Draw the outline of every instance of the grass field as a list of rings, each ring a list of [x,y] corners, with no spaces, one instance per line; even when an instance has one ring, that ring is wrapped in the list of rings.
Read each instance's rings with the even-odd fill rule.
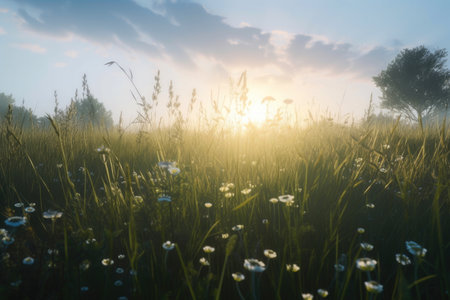
[[[77,130],[60,121],[53,121],[51,128],[22,131],[6,121],[2,124],[0,140],[0,192],[2,224],[0,299],[313,299],[446,299],[450,288],[450,202],[449,135],[445,126],[421,129],[393,122],[384,126],[367,124],[344,126],[325,120],[301,128],[280,123],[265,127],[231,131],[217,125],[191,130],[180,125],[137,132],[120,130]]]

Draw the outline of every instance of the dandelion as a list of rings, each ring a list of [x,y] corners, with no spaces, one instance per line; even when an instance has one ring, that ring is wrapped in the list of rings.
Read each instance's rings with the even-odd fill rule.
[[[409,257],[403,254],[396,254],[395,257],[397,262],[402,265],[405,266],[411,264],[411,261]]]
[[[222,239],[226,239],[229,238],[229,234],[228,233],[224,233],[221,235]]]
[[[122,280],[117,280],[114,282],[114,286],[119,287],[123,285],[123,284]]]
[[[294,273],[299,271],[300,269],[300,267],[296,264],[286,264],[286,268],[287,272],[292,272]]]
[[[427,253],[427,249],[424,248],[420,245],[413,241],[407,241],[405,242],[408,252],[417,257],[421,257],[421,258],[425,257],[426,253]]]
[[[203,249],[204,252],[207,253],[213,253],[215,250],[215,248],[210,246],[204,246]]]
[[[124,273],[124,269],[120,267],[116,268],[115,272],[118,274],[123,274]]]
[[[366,251],[370,251],[373,250],[374,246],[368,243],[364,242],[362,243],[360,243],[361,248]]]
[[[164,250],[169,251],[174,249],[175,245],[176,244],[170,241],[167,241],[163,243],[162,246]]]
[[[207,202],[203,205],[207,208],[211,208],[213,206],[212,203],[208,202]]]
[[[250,188],[246,188],[244,189],[240,192],[244,195],[248,195],[252,190]]]
[[[308,293],[302,293],[302,299],[307,300],[313,300],[314,296],[312,294]]]
[[[242,230],[244,227],[244,225],[238,224],[240,225],[236,225],[232,227],[232,231],[233,231],[237,232]]]
[[[240,282],[244,280],[245,279],[245,275],[239,272],[235,272],[237,273],[232,273],[232,277],[236,282]]]
[[[114,264],[114,260],[113,260],[109,258],[103,258],[101,262],[103,266],[109,266]]]
[[[25,258],[24,258],[22,262],[23,262],[24,265],[32,265],[34,263],[34,259],[31,257],[27,257]]]
[[[203,266],[210,266],[210,264],[208,260],[204,257],[203,257],[199,259],[200,264]]]
[[[51,210],[50,209],[44,212],[43,213],[43,218],[48,219],[55,220],[62,217],[63,214],[64,213],[53,210]]]
[[[277,202],[280,201],[276,198],[272,198],[268,201],[273,204],[279,203]]]
[[[256,259],[251,258],[249,259],[245,259],[244,262],[244,268],[251,272],[263,272],[266,268],[265,264],[263,262]]]
[[[366,272],[372,271],[374,270],[377,263],[377,261],[373,259],[369,258],[360,258],[356,260],[356,267],[362,271],[368,271]]]
[[[345,266],[341,264],[335,264],[334,267],[335,271],[338,272],[343,272],[345,270]]]
[[[166,195],[163,195],[158,198],[158,202],[171,202],[172,200],[170,196]]]
[[[377,294],[382,292],[383,290],[383,285],[377,282],[372,280],[373,281],[368,281],[364,282],[365,284],[366,290],[370,293],[375,293]]]
[[[23,203],[19,202],[18,202],[14,204],[14,207],[19,208],[23,207]]]
[[[13,216],[8,218],[3,222],[7,225],[11,227],[17,227],[21,226],[25,224],[27,220],[25,217],[17,216]]]
[[[267,258],[272,259],[277,257],[277,253],[274,251],[270,249],[266,249],[265,251],[264,249],[264,254]]]
[[[24,210],[26,213],[33,213],[35,210],[35,208],[31,206],[26,207]]]
[[[358,228],[357,229],[357,233],[361,234],[365,233],[365,229],[361,227],[360,227]]]
[[[318,289],[317,292],[320,297],[325,298],[329,295],[328,291],[324,289]]]

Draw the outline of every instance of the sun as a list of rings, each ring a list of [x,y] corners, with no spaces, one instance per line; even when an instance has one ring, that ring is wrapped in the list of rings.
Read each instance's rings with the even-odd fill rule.
[[[248,109],[242,117],[241,122],[242,125],[247,125],[252,124],[258,126],[260,126],[267,122],[267,121],[270,117],[270,115],[266,105],[253,103]]]

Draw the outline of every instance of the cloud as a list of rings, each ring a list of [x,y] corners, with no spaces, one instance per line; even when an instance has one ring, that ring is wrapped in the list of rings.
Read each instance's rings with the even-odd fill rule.
[[[74,50],[69,50],[63,53],[68,57],[73,58],[74,58],[78,57],[78,52]]]
[[[52,65],[57,68],[62,68],[67,66],[67,63],[61,62],[57,62]]]
[[[299,33],[294,34],[282,31],[264,32],[260,29],[243,22],[239,28],[228,25],[223,17],[210,13],[200,4],[187,1],[156,1],[153,5],[144,7],[131,0],[117,0],[113,1],[103,0],[70,0],[62,1],[42,0],[38,2],[31,0],[21,0],[16,2],[19,6],[18,14],[28,29],[37,33],[62,38],[77,36],[94,43],[107,46],[114,45],[131,52],[143,54],[153,59],[168,60],[186,69],[195,69],[199,67],[198,56],[227,68],[236,69],[260,68],[275,66],[279,69],[283,70],[284,74],[272,74],[279,78],[310,70],[331,74],[352,74],[356,76],[374,76],[392,55],[392,51],[383,47],[374,47],[368,50],[362,50],[350,43],[334,42],[327,39]],[[74,58],[78,54],[74,51],[66,51],[65,55]]]
[[[0,28],[0,35],[2,35],[6,34],[6,32],[1,26]]]
[[[1,8],[0,6],[0,13],[7,13],[9,10],[5,8]]]
[[[36,44],[23,43],[21,44],[13,44],[13,46],[18,48],[30,51],[34,53],[37,53],[42,54],[46,52],[46,49],[42,47],[41,46]]]

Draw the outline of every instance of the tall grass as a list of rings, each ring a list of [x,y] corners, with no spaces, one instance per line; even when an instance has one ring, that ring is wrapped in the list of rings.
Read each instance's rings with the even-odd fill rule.
[[[8,119],[1,125],[0,192],[3,221],[12,216],[26,216],[26,224],[17,227],[3,226],[7,231],[2,233],[0,288],[1,298],[111,299],[123,296],[129,299],[240,299],[280,299],[299,298],[309,293],[319,298],[317,289],[326,289],[330,299],[443,299],[448,296],[450,268],[446,255],[450,253],[449,182],[449,135],[445,124],[422,131],[396,122],[386,126],[342,126],[326,120],[302,128],[278,122],[259,128],[253,127],[246,130],[231,130],[217,123],[200,128],[187,127],[175,109],[173,126],[145,127],[138,131],[108,130],[61,130],[61,124],[51,118],[53,128],[19,131]],[[264,272],[253,273],[244,268],[244,259],[256,258],[265,264]],[[356,260],[364,256],[377,261],[374,271],[365,272],[357,268]],[[414,241],[428,250],[424,256],[415,256],[406,249],[405,241]],[[368,293],[364,281],[374,280],[383,285],[382,293]],[[43,214],[50,209],[64,213],[60,218],[46,219]],[[396,260],[396,254],[408,255],[412,263],[402,266]],[[277,202],[268,200],[283,195],[293,195],[293,202]],[[232,273],[242,272],[246,278],[238,283],[234,282]],[[264,249],[273,249],[278,257],[270,259],[264,256]],[[173,250],[162,248],[166,240],[176,244]],[[204,245],[214,246],[215,252],[206,254],[203,250]],[[373,244],[373,250],[362,249],[361,242]],[[23,264],[24,257],[34,257],[34,264]],[[300,266],[298,273],[287,269],[288,264]],[[149,107],[139,119],[151,118]],[[172,171],[158,162],[171,162]],[[199,263],[201,257],[209,261],[209,266]],[[25,211],[34,202],[34,213]],[[163,196],[170,196],[171,202],[161,201]],[[7,237],[14,238],[14,243],[7,244]]]

